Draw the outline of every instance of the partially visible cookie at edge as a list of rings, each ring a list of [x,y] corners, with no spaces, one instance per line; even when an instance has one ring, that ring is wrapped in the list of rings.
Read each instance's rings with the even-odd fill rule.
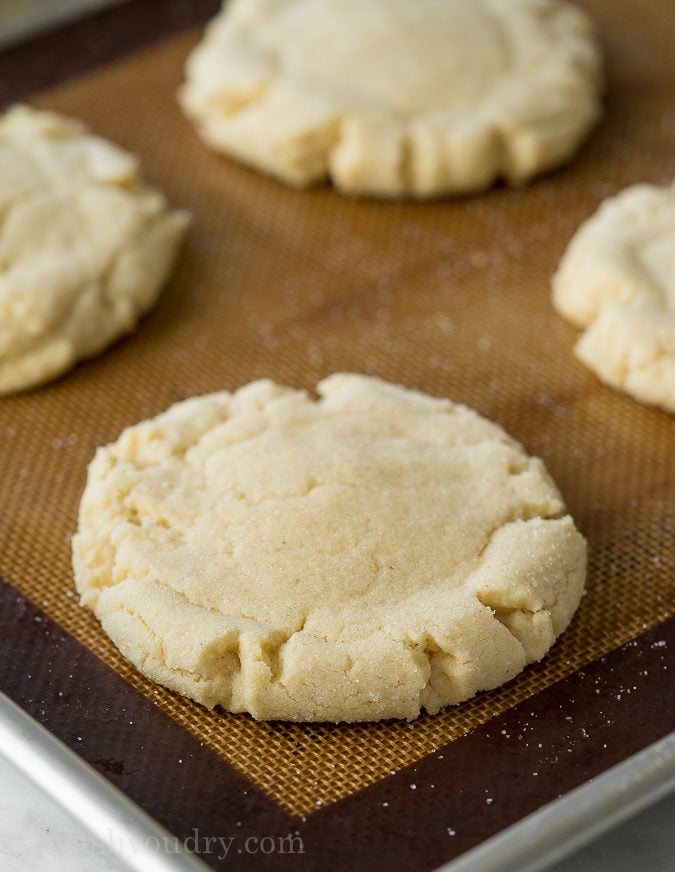
[[[181,402],[153,419],[128,428],[115,443],[99,449],[90,467],[73,544],[75,580],[83,604],[92,608],[115,645],[149,678],[206,706],[251,713],[255,718],[300,721],[361,721],[416,717],[423,708],[432,713],[507,681],[545,653],[568,624],[579,603],[585,584],[586,547],[542,461],[531,457],[500,428],[466,407],[364,376],[337,373],[318,384],[319,398],[266,381]]]
[[[294,0],[230,0],[209,26],[202,41],[190,56],[179,99],[206,144],[297,187],[330,179],[343,192],[384,197],[426,197],[482,191],[501,178],[518,185],[571,159],[601,115],[602,61],[594,27],[587,13],[563,0]]]
[[[675,412],[675,184],[666,187],[638,183],[604,202],[593,216],[583,223],[571,241],[553,278],[553,301],[557,310],[574,325],[585,329],[575,348],[576,355],[604,382],[642,402]]]
[[[170,272],[189,220],[186,211],[170,210],[163,195],[143,182],[137,157],[88,131],[82,122],[20,104],[0,116],[0,209],[3,219],[0,228],[0,396],[39,386],[65,373],[79,361],[97,355],[119,337],[134,330],[140,317],[153,306]]]

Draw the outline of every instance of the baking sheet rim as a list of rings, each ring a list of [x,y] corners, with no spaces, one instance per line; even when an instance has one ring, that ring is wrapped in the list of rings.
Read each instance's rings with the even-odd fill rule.
[[[452,861],[440,867],[438,872],[535,872],[571,853],[675,789],[675,731],[591,780],[538,810]],[[131,867],[146,872],[204,872],[206,865],[192,855],[147,851],[151,840],[176,839],[145,812],[0,691],[0,754],[95,837],[114,849],[127,843],[137,846]],[[105,840],[111,831],[128,839]],[[129,856],[118,849],[118,856],[129,865]]]
[[[183,851],[175,836],[166,829],[8,697],[0,691],[0,754],[12,765],[30,779],[41,792],[52,800],[122,861],[126,868],[142,872],[207,872],[208,868],[203,861]],[[172,850],[162,851],[161,846],[170,846]]]
[[[564,858],[675,790],[675,730],[661,739],[605,771],[601,774],[542,807],[459,857],[438,868],[437,872],[537,872]]]

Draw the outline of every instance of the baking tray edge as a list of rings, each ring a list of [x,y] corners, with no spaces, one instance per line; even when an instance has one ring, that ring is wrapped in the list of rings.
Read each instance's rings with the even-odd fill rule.
[[[675,736],[674,732],[555,801],[545,806],[458,858],[440,867],[437,872],[536,872],[568,855],[675,789]],[[193,855],[176,851],[177,839],[0,691],[0,753],[95,837],[111,847],[133,869],[143,872],[205,872],[207,866]],[[171,852],[158,851],[157,845],[171,845]],[[118,846],[133,846],[133,851],[123,850]]]
[[[656,802],[675,789],[675,731],[556,800],[546,805],[460,857],[438,868],[437,872],[537,872],[562,859],[651,804]]]
[[[128,868],[142,872],[206,872],[208,867],[199,859],[183,850],[177,839],[7,697],[0,691],[0,753],[16,768],[29,778],[38,788],[127,864]]]

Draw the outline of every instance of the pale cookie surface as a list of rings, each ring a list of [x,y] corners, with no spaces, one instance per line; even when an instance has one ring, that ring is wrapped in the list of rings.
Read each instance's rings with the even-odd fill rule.
[[[465,407],[363,376],[338,374],[318,384],[319,400],[267,381],[182,402],[156,418],[127,429],[116,443],[100,449],[91,465],[73,545],[76,587],[121,652],[150,678],[207,706],[249,712],[257,719],[353,721],[416,717],[422,707],[432,712],[507,681],[544,654],[567,625],[581,598],[585,579],[585,545],[540,459],[530,458],[501,429]]]
[[[387,197],[423,197],[483,190],[501,177],[516,185],[571,158],[600,114],[600,57],[589,18],[579,8],[554,0],[264,0],[230,0],[210,25],[202,42],[190,56],[179,101],[207,144],[293,185],[303,186],[330,178],[344,192]]]
[[[168,274],[187,223],[186,213],[169,211],[163,196],[142,183],[137,158],[87,131],[81,124],[52,113],[17,105],[0,117],[0,386],[0,395],[38,386],[66,372],[80,360],[93,356],[136,326],[139,317],[152,307]]]
[[[558,311],[576,326],[586,328],[575,349],[578,357],[606,383],[629,394],[637,400],[675,412],[675,186],[664,187],[643,184],[630,187],[604,202],[595,214],[580,227],[571,242],[553,279],[553,300]]]

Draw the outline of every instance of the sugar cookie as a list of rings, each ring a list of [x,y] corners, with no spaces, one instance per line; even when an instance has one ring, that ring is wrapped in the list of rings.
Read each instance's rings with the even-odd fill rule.
[[[257,719],[353,721],[416,717],[422,707],[431,712],[512,679],[527,664],[542,657],[569,622],[583,594],[586,547],[540,459],[531,458],[499,428],[465,407],[363,376],[337,374],[318,384],[319,400],[269,381],[255,382],[233,393],[221,392],[181,402],[158,417],[127,429],[116,443],[100,449],[90,467],[74,544],[75,585],[122,653],[152,679],[208,706],[249,712]]]
[[[577,7],[555,0],[253,0],[230,0],[208,28],[205,38],[189,58],[180,101],[206,143],[292,185],[304,186],[327,179],[344,192],[389,197],[425,197],[483,190],[501,177],[517,185],[570,159],[600,115],[600,54],[588,16]]]
[[[188,220],[185,212],[169,211],[163,196],[140,181],[137,158],[87,131],[80,123],[49,112],[18,105],[0,117],[0,326],[0,395],[38,386],[66,372],[80,360],[97,354],[119,337],[134,329],[140,316],[152,307],[168,274]]]
[[[668,187],[641,184],[630,187],[604,202],[596,213],[580,227],[571,242],[553,279],[553,300],[558,311],[576,326],[587,328],[575,348],[577,356],[605,382],[642,402],[660,406],[675,413],[675,185]]]

